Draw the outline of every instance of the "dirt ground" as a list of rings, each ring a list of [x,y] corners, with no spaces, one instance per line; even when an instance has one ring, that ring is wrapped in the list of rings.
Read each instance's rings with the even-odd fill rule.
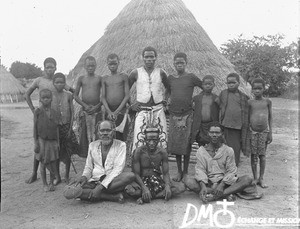
[[[44,193],[39,173],[37,182],[28,185],[24,182],[31,174],[33,161],[32,114],[25,102],[16,104],[1,104],[1,209],[0,222],[1,228],[176,228],[181,227],[188,203],[194,205],[200,210],[201,204],[196,194],[188,191],[177,197],[167,202],[160,200],[154,200],[149,204],[137,205],[134,200],[128,200],[123,204],[104,202],[93,204],[76,200],[67,200],[61,195],[65,184],[59,184],[54,192]],[[289,100],[276,98],[272,99],[274,120],[273,143],[268,147],[265,180],[270,188],[264,190],[260,188],[259,191],[264,193],[264,197],[260,200],[248,201],[250,200],[237,199],[233,206],[226,207],[234,213],[236,221],[232,227],[237,228],[245,227],[249,228],[262,227],[275,228],[275,226],[259,224],[244,224],[237,221],[238,217],[247,218],[292,218],[299,217],[299,188],[298,123],[298,101]],[[70,176],[74,179],[80,177],[85,163],[84,159],[77,157],[73,159],[79,174],[75,174],[72,168]],[[239,169],[239,174],[251,174],[250,159],[243,156]],[[210,228],[209,221],[204,218],[200,225],[193,224],[191,228]],[[176,174],[176,167],[175,162],[170,162],[171,177]],[[229,222],[228,216],[219,214],[219,222]],[[222,207],[213,202],[212,206],[215,212]],[[190,167],[190,174],[194,173],[193,163]],[[292,224],[287,224],[285,228],[293,228]],[[61,174],[65,171],[61,165]],[[193,216],[190,211],[189,220]]]

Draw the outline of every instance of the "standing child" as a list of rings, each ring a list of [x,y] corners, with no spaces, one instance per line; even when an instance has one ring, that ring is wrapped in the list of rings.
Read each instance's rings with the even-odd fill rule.
[[[95,74],[96,65],[96,61],[94,57],[88,56],[85,60],[85,69],[87,74],[79,77],[77,83],[74,96],[76,101],[81,105],[83,109],[82,118],[80,122],[80,129],[81,127],[80,136],[80,142],[81,152],[87,157],[88,147],[89,143],[96,140],[95,129],[96,123],[101,120],[101,96],[100,98],[101,92],[101,77]],[[78,97],[81,89],[81,98]]]
[[[53,94],[52,108],[59,113],[59,126],[58,124],[59,131],[59,144],[60,142],[59,160],[57,166],[59,172],[59,161],[65,162],[65,182],[68,183],[69,181],[69,176],[71,161],[71,154],[79,154],[79,146],[75,135],[72,129],[73,123],[73,115],[74,111],[73,102],[73,98],[72,94],[63,90],[64,86],[65,88],[66,80],[65,75],[61,73],[56,73],[53,78],[53,84],[56,90]],[[61,181],[60,175],[54,182],[55,185]]]
[[[176,159],[178,170],[178,174],[173,180],[179,182],[187,175],[191,148],[191,132],[193,111],[192,106],[192,97],[194,89],[197,86],[202,88],[202,81],[193,74],[185,72],[185,68],[187,64],[187,55],[184,53],[177,53],[174,57],[174,66],[178,74],[168,76],[168,91],[170,94],[170,103],[169,107],[170,117],[169,129],[168,142],[168,152],[176,155]],[[182,154],[184,157],[184,165],[182,171]]]
[[[263,79],[257,78],[251,82],[252,87],[252,91],[255,97],[255,98],[248,101],[249,105],[250,123],[250,127],[251,139],[250,137],[251,145],[251,165],[254,178],[254,181],[263,188],[269,187],[264,183],[263,178],[265,170],[266,162],[266,152],[267,144],[270,144],[272,141],[272,101],[262,96],[265,89],[265,83]],[[260,162],[260,170],[259,177],[257,180],[257,169],[258,157]]]
[[[58,140],[58,124],[57,126],[58,119],[58,115],[55,110],[51,109],[52,93],[49,89],[44,89],[40,91],[40,98],[41,106],[34,111],[34,144],[35,158],[41,163],[40,170],[44,188],[44,191],[54,191],[53,178],[59,176],[56,165],[56,161],[58,160],[59,149]],[[46,167],[50,173],[50,181],[49,186],[46,178]]]
[[[214,77],[211,75],[205,75],[202,82],[203,90],[199,95],[197,95],[193,98],[194,106],[194,111],[192,129],[192,142],[196,141],[199,146],[203,146],[209,143],[208,129],[211,122],[219,121],[219,107],[217,103],[217,98],[218,98],[216,94],[212,93],[212,91],[215,85],[214,81]]]
[[[220,114],[220,122],[224,128],[224,132],[225,138],[227,145],[234,149],[235,157],[235,162],[238,167],[240,159],[240,151],[242,150],[245,155],[249,155],[249,145],[247,141],[247,137],[249,124],[248,109],[248,103],[249,97],[238,89],[240,82],[240,76],[236,73],[230,73],[227,77],[227,85],[228,89],[222,90],[219,96]]]
[[[129,99],[129,90],[128,77],[126,74],[118,72],[119,58],[116,54],[110,54],[107,58],[107,63],[108,67],[112,74],[103,77],[102,84],[102,101],[104,106],[106,110],[107,116],[108,119],[114,122],[116,129],[116,138],[123,141],[127,139],[123,135],[127,119],[126,104]]]
[[[31,94],[38,88],[39,92],[44,89],[48,89],[52,92],[56,91],[55,87],[54,87],[52,78],[56,70],[56,66],[57,66],[55,59],[51,57],[49,57],[44,60],[44,75],[35,79],[32,84],[28,89],[25,96],[27,102],[29,107],[33,113],[36,108],[33,105],[31,98]],[[37,180],[37,172],[39,164],[39,161],[34,158],[34,160],[33,171],[31,176],[27,181],[26,179],[26,183],[31,183]],[[64,89],[69,91],[73,93],[74,89],[71,87],[67,85],[66,84]]]

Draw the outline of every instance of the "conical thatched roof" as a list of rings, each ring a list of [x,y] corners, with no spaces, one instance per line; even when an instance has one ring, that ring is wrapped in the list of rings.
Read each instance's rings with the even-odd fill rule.
[[[14,76],[10,73],[2,66],[0,66],[0,102],[3,103],[10,103],[22,101],[24,100],[24,93],[25,95],[26,90]]]
[[[108,25],[104,34],[94,45],[83,54],[78,63],[73,70],[73,80],[84,72],[83,66],[84,60],[90,54],[96,58],[98,66],[96,72],[101,75],[108,73],[106,62],[107,55],[114,52],[120,56],[120,65],[119,70],[126,72],[143,65],[141,54],[144,47],[148,46],[152,46],[157,49],[158,53],[157,65],[165,69],[168,74],[174,72],[173,65],[173,57],[176,52],[185,52],[188,56],[188,62],[187,71],[195,73],[200,78],[208,74],[213,74],[216,78],[216,85],[215,92],[219,93],[222,89],[226,88],[225,81],[227,73],[234,72],[233,65],[219,52],[207,34],[181,0],[133,0],[124,7],[124,8],[114,20]],[[245,81],[241,82],[241,90],[245,92]]]

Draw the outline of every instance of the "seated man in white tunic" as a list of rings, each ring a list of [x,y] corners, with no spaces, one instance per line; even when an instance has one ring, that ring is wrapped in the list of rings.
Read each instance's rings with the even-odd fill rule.
[[[103,121],[98,126],[97,131],[98,129],[99,140],[90,143],[85,167],[81,178],[74,184],[65,187],[64,196],[68,199],[80,198],[82,200],[86,200],[94,202],[96,201],[105,200],[113,201],[122,203],[124,199],[122,192],[126,186],[135,180],[135,175],[131,172],[123,172],[125,166],[126,156],[126,144],[119,140],[113,139],[114,133],[113,124],[109,121]]]

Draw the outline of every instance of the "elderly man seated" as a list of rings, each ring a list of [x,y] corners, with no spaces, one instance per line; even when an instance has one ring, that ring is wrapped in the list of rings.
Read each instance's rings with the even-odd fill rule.
[[[119,140],[113,139],[114,133],[113,124],[109,121],[104,121],[99,124],[97,130],[100,139],[90,143],[85,167],[81,178],[74,184],[65,187],[64,196],[68,199],[80,198],[82,200],[94,201],[106,200],[118,202],[123,202],[124,198],[122,193],[126,185],[127,185],[134,181],[135,175],[131,172],[122,172],[125,166],[126,154],[126,144]]]
[[[196,156],[197,160],[195,168],[195,177],[193,178],[189,176],[184,181],[187,187],[191,190],[199,194],[200,199],[205,203],[219,199],[227,198],[230,202],[236,198],[233,194],[238,194],[239,197],[247,199],[257,199],[263,197],[257,193],[256,185],[252,183],[252,178],[246,175],[237,178],[237,168],[235,162],[234,152],[232,148],[223,143],[223,130],[221,125],[217,122],[212,122],[209,126],[208,137],[209,135],[210,140],[209,144],[200,147],[197,151]]]

